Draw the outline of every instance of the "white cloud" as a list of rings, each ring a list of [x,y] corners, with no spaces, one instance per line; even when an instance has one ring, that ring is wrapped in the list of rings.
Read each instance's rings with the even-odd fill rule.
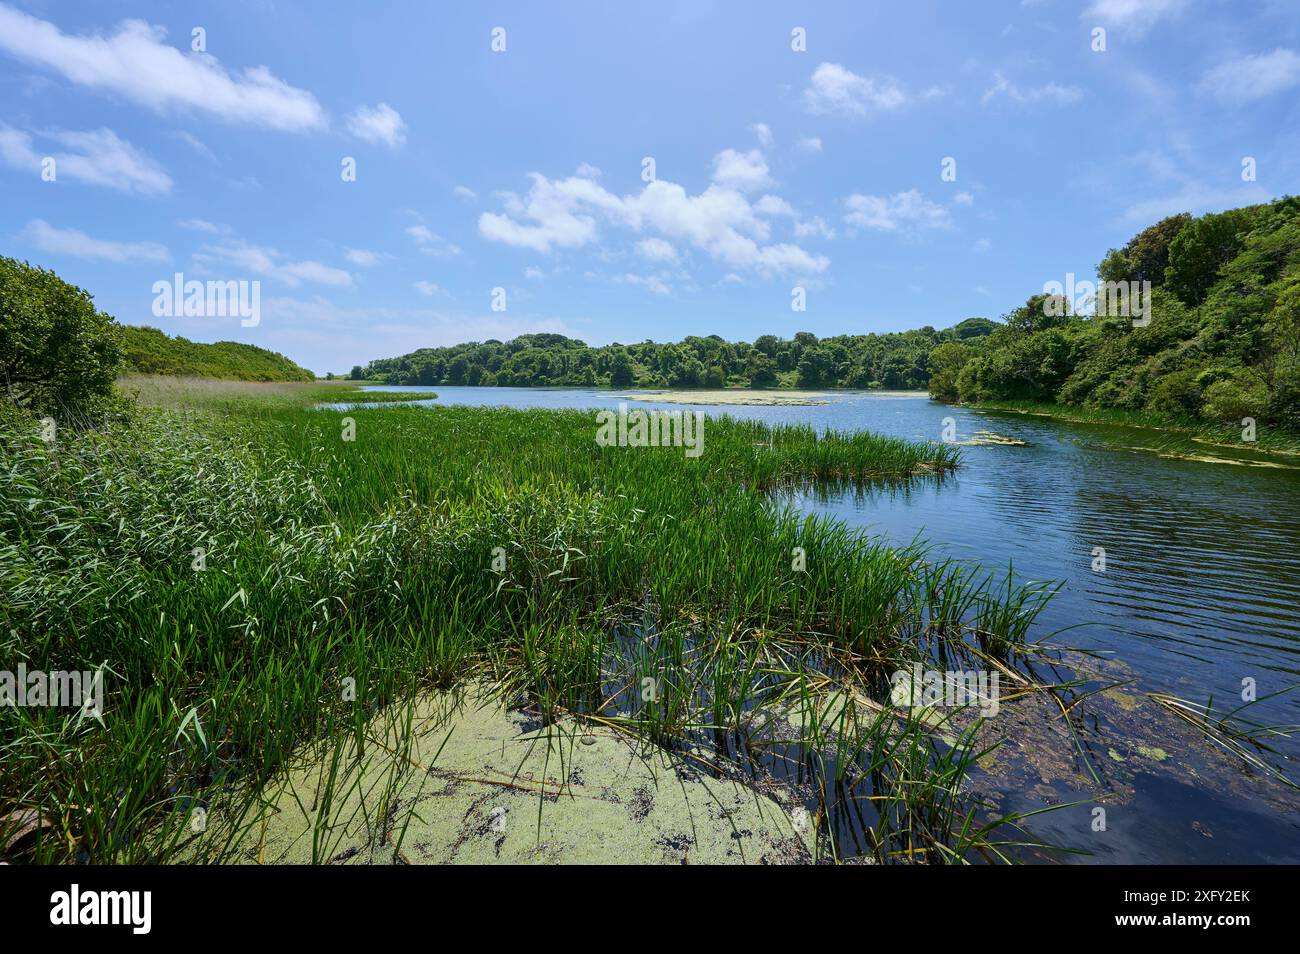
[[[93,238],[85,233],[75,229],[58,229],[42,219],[35,219],[28,223],[21,237],[44,252],[122,264],[138,262],[143,263],[167,263],[171,258],[168,248],[158,243],[152,242],[120,242]]]
[[[990,240],[986,238],[980,238],[972,245],[972,251],[979,254],[986,253],[991,250],[992,244]]]
[[[580,178],[596,179],[600,178],[602,174],[602,170],[596,166],[583,162],[578,166],[575,174]]]
[[[835,238],[835,231],[821,217],[817,216],[805,221],[795,223],[794,232],[796,237],[802,238],[815,236],[830,240]]]
[[[761,214],[772,216],[787,216],[793,218],[799,217],[797,212],[784,198],[766,193],[754,205],[755,211]]]
[[[804,101],[807,109],[814,114],[836,113],[849,116],[862,116],[869,112],[893,110],[902,106],[908,98],[896,81],[888,78],[869,78],[860,76],[838,64],[823,62],[816,68],[804,93]]]
[[[801,137],[798,141],[798,148],[802,151],[810,153],[818,153],[822,151],[823,145],[822,140],[818,137]]]
[[[437,294],[444,293],[444,289],[434,283],[424,280],[420,280],[413,283],[413,286],[418,293],[426,297],[431,297]]]
[[[845,201],[847,211],[843,219],[850,227],[886,231],[916,231],[928,229],[945,229],[952,226],[947,208],[925,198],[918,190],[913,189],[890,196],[879,196],[856,194],[849,196]]]
[[[530,266],[525,269],[523,274],[526,279],[535,280],[540,280],[546,278],[546,273],[541,269]]]
[[[1224,63],[1206,73],[1200,87],[1222,102],[1229,104],[1241,104],[1286,90],[1300,84],[1300,55],[1291,50],[1280,48],[1266,54],[1250,55]]]
[[[1082,19],[1095,21],[1109,27],[1119,27],[1138,35],[1143,34],[1162,18],[1179,14],[1186,5],[1186,0],[1093,0],[1092,4],[1082,13]]]
[[[981,96],[981,105],[986,105],[999,98],[1005,98],[1014,103],[1028,105],[1045,102],[1057,105],[1067,105],[1075,103],[1082,99],[1083,93],[1079,88],[1071,86],[1062,86],[1052,82],[1039,87],[1022,88],[1006,79],[1002,73],[994,72],[994,84]]]
[[[757,149],[742,153],[732,149],[726,149],[715,156],[712,181],[724,188],[729,188],[744,192],[764,188],[773,184],[767,165],[762,153]]]
[[[59,131],[47,133],[44,137],[65,146],[66,150],[37,150],[30,134],[0,123],[0,160],[13,167],[30,170],[34,177],[42,174],[42,160],[47,156],[54,158],[56,180],[62,178],[144,195],[159,195],[171,192],[172,180],[161,166],[107,128],[85,131]]]
[[[326,115],[312,93],[286,84],[264,66],[255,66],[233,76],[210,54],[185,53],[163,42],[166,30],[137,19],[124,20],[112,34],[79,36],[63,33],[57,26],[0,3],[0,49],[27,63],[51,69],[75,84],[117,95],[159,112],[178,107],[205,111],[228,121],[297,132],[325,128]]]
[[[671,287],[655,276],[644,276],[633,274],[626,274],[621,276],[616,276],[611,280],[616,283],[643,286],[655,294],[670,295],[672,291]]]
[[[662,239],[653,237],[639,241],[636,246],[639,253],[644,257],[652,261],[671,262],[676,260],[678,256],[676,248],[670,243]]]
[[[254,245],[240,240],[221,245],[205,246],[193,256],[195,261],[208,267],[234,266],[281,282],[290,287],[296,287],[305,282],[341,287],[352,287],[353,281],[349,272],[312,260],[282,262],[281,253],[273,248]]]
[[[690,196],[682,186],[662,179],[647,184],[639,194],[619,197],[591,181],[574,177],[556,181],[532,172],[532,185],[525,199],[508,192],[502,195],[507,213],[484,213],[479,220],[480,233],[488,239],[545,253],[557,248],[577,248],[597,240],[598,219],[637,231],[655,231],[668,240],[678,240],[702,250],[732,267],[752,268],[766,273],[793,271],[809,274],[825,271],[830,260],[790,244],[761,244],[769,239],[770,228],[741,193],[714,185],[698,195]]]
[[[381,253],[364,249],[346,248],[344,257],[350,263],[359,267],[372,267],[380,262],[383,257]]]
[[[963,206],[970,206],[974,203],[974,198],[973,194],[967,191],[957,192],[953,197],[953,204]]]
[[[460,255],[463,251],[460,247],[433,232],[426,225],[418,224],[406,228],[406,233],[414,239],[422,253],[437,257],[452,257]]]
[[[764,123],[755,123],[749,127],[756,137],[763,148],[770,148],[773,142],[773,136],[770,127]]]
[[[191,218],[177,221],[179,227],[194,231],[199,231],[211,234],[220,234],[228,231],[228,228],[200,218]]]
[[[400,114],[385,103],[381,102],[375,107],[358,106],[347,118],[347,129],[355,136],[371,143],[381,143],[395,149],[406,142],[406,126]]]
[[[456,185],[453,191],[456,196],[467,201],[475,201],[478,197],[475,191],[463,185]]]
[[[210,161],[216,162],[217,158],[214,152],[201,140],[197,136],[185,131],[179,131],[175,133],[177,138],[184,142],[197,153]]]

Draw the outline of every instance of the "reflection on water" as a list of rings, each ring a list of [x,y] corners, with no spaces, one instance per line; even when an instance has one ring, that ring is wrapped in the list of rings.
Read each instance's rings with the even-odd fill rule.
[[[1025,441],[1028,446],[964,446],[965,466],[947,478],[896,485],[808,487],[789,492],[788,499],[802,509],[834,516],[900,543],[925,538],[939,556],[978,561],[990,569],[1012,563],[1019,579],[1064,583],[1041,620],[1067,645],[1115,654],[1139,675],[1135,691],[1163,691],[1232,709],[1246,679],[1254,679],[1261,698],[1300,682],[1300,467],[1262,468],[1217,464],[1134,451],[1141,446],[1198,455],[1215,454],[1215,448],[1128,428],[1062,424],[1037,417],[976,411],[911,397],[836,392],[827,405],[790,407],[717,407],[644,403],[646,408],[693,409],[777,423],[804,423],[843,430],[864,429],[916,440],[940,440],[946,418],[954,418],[959,442],[982,430]],[[561,389],[438,388],[436,403],[548,407],[616,407],[621,397],[607,392]],[[1261,703],[1255,721],[1300,723],[1299,691]],[[1300,745],[1284,739],[1277,747],[1292,758],[1300,758]]]

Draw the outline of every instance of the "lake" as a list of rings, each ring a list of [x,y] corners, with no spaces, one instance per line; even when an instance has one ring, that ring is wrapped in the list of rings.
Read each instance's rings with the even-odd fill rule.
[[[863,488],[818,487],[789,494],[799,508],[830,515],[901,544],[920,536],[934,546],[936,555],[976,561],[992,571],[1013,565],[1017,579],[1061,581],[1062,587],[1041,619],[1040,635],[1069,628],[1056,643],[1113,655],[1136,674],[1130,693],[1161,691],[1228,711],[1240,705],[1243,680],[1254,679],[1260,702],[1249,711],[1254,722],[1300,724],[1300,691],[1263,699],[1300,682],[1300,459],[1229,451],[1144,429],[1062,423],[1039,417],[950,406],[913,394],[833,392],[818,406],[704,406],[635,401],[630,407],[679,409],[844,430],[864,429],[914,440],[940,440],[948,422],[960,443],[984,431],[1026,442],[1027,446],[965,445],[964,466],[949,478]],[[1126,836],[1089,851],[1107,861],[1300,861],[1300,825],[1254,795],[1165,776],[1140,775],[1126,813]],[[436,404],[566,408],[616,408],[618,393],[575,389],[390,387],[375,390],[436,391]],[[1034,830],[1069,840],[1079,811],[1050,812]],[[1271,465],[1249,466],[1168,457],[1175,452]],[[1300,749],[1296,739],[1280,739],[1274,745],[1293,767]],[[1004,808],[1042,807],[1013,799]],[[1189,816],[1212,832],[1188,829]],[[1093,567],[1103,549],[1105,571]]]

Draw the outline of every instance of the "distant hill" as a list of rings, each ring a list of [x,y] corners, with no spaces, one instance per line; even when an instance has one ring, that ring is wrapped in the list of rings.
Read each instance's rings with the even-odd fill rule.
[[[125,355],[125,372],[130,373],[187,376],[256,381],[309,381],[315,378],[314,373],[303,368],[281,354],[248,344],[224,341],[209,344],[194,342],[180,336],[172,337],[153,327],[121,325],[122,344]]]

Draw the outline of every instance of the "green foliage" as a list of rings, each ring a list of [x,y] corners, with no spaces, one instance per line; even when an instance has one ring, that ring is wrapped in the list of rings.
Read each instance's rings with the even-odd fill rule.
[[[970,347],[956,342],[946,342],[937,346],[929,355],[930,378],[929,387],[931,395],[940,400],[955,401],[960,397],[957,382],[959,373],[974,354]]]
[[[179,336],[171,337],[158,329],[146,326],[124,325],[121,329],[127,369],[138,374],[160,374],[256,381],[309,381],[315,378],[312,372],[299,366],[281,354],[247,344],[225,341],[209,344],[194,342]],[[353,368],[353,380],[361,368]]]
[[[38,413],[79,416],[92,414],[107,404],[122,361],[118,327],[110,316],[95,309],[89,293],[58,278],[53,272],[6,257],[0,257],[0,380],[11,400]]]
[[[1034,296],[965,358],[947,348],[931,352],[931,392],[938,398],[967,401],[1033,401],[1150,412],[1217,423],[1247,418],[1300,432],[1300,199],[1286,198],[1273,203],[1201,217],[1173,216],[1145,230],[1120,250],[1111,250],[1098,269],[1103,281],[1152,281],[1148,323],[1138,326],[1128,317],[1058,315],[1043,296]],[[1163,285],[1155,279],[1165,258]]]
[[[402,385],[564,386],[583,387],[717,388],[737,385],[764,388],[780,387],[925,389],[930,380],[929,353],[940,343],[961,341],[974,347],[1000,325],[986,318],[972,318],[942,332],[930,327],[899,333],[838,336],[821,340],[809,332],[798,332],[791,341],[764,334],[753,343],[727,341],[718,336],[691,336],[678,343],[613,344],[598,348],[558,335],[524,335],[505,343],[494,340],[419,350],[400,357],[375,360],[364,368],[354,368],[352,377]]]
[[[1042,603],[1039,587],[1017,588],[952,563],[934,564],[922,543],[896,549],[837,522],[804,516],[764,494],[765,487],[814,479],[897,478],[952,469],[960,453],[948,445],[724,418],[709,420],[706,454],[693,460],[676,448],[602,448],[592,440],[593,416],[581,411],[386,407],[347,412],[363,419],[355,443],[339,440],[339,413],[303,409],[232,382],[223,410],[150,408],[133,419],[48,445],[19,408],[0,406],[0,648],[8,659],[38,659],[45,669],[105,670],[103,723],[52,707],[0,707],[0,824],[17,810],[37,809],[53,826],[36,832],[31,860],[86,863],[171,860],[174,834],[216,858],[232,851],[223,837],[192,838],[190,805],[208,806],[214,827],[243,817],[234,782],[256,790],[308,740],[362,731],[372,712],[431,688],[481,681],[517,691],[544,711],[595,696],[601,716],[623,715],[600,701],[612,660],[596,645],[568,649],[548,636],[576,631],[618,636],[625,625],[653,627],[657,640],[688,629],[700,658],[672,672],[714,674],[709,659],[769,636],[782,654],[755,657],[787,669],[799,657],[849,650],[887,665],[969,637],[989,646],[1021,642]],[[671,725],[629,713],[622,725],[699,749],[723,723],[705,706]],[[902,810],[936,778],[926,757],[894,785],[879,775],[871,791],[899,796],[880,815]],[[536,678],[536,636],[548,655],[563,655],[584,677],[551,669],[545,682]],[[720,682],[739,713],[768,696]],[[810,572],[785,571],[795,545],[808,549]],[[903,723],[889,713],[887,742],[870,747],[892,751]],[[949,823],[926,814],[927,837],[942,837]],[[902,858],[914,858],[916,829],[906,828]],[[937,775],[951,798],[962,773]],[[508,553],[503,569],[488,570],[496,546]],[[339,690],[347,679],[357,688],[355,703]],[[184,735],[185,725],[203,726],[203,739]]]
[[[1169,260],[1169,247],[1172,241],[1193,218],[1190,214],[1182,213],[1164,219],[1144,230],[1127,243],[1122,250],[1111,249],[1097,270],[1103,282],[1117,282],[1148,281],[1154,286],[1162,285]]]
[[[1166,284],[1187,305],[1199,305],[1218,278],[1219,270],[1233,260],[1241,251],[1244,235],[1251,227],[1252,209],[1248,208],[1207,215],[1189,222],[1178,232],[1169,245]]]

